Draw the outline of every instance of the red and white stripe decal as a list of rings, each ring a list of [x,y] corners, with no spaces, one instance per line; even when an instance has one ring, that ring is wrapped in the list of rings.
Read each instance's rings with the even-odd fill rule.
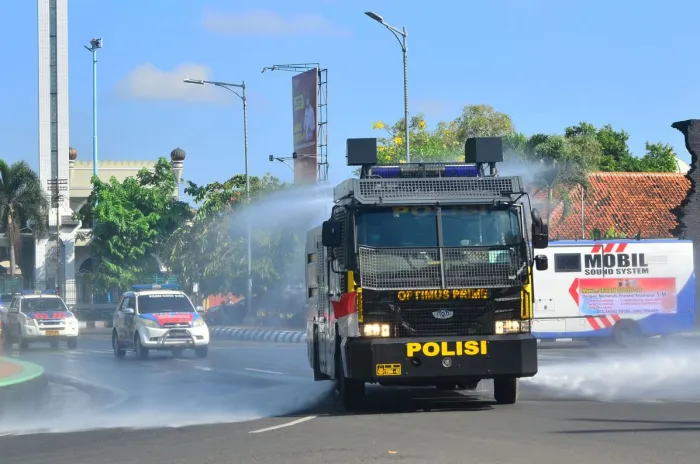
[[[586,319],[593,330],[598,330],[611,327],[620,320],[620,315],[603,315],[601,316],[587,316]]]
[[[617,244],[617,248],[615,249],[615,243],[609,243],[607,244],[597,244],[592,247],[591,253],[600,253],[602,249],[603,253],[621,253],[625,251],[627,244],[623,243]]]

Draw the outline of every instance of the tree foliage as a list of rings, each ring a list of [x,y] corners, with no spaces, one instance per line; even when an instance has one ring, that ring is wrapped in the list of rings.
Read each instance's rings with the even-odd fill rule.
[[[8,165],[4,160],[0,159],[0,229],[6,236],[8,240],[8,249],[10,260],[10,275],[15,276],[16,263],[19,257],[21,240],[20,232],[26,227],[39,236],[46,233],[49,204],[38,176],[24,160]]]
[[[85,221],[94,221],[91,233],[91,246],[93,254],[98,258],[93,264],[90,278],[100,289],[123,289],[159,271],[157,258],[167,251],[168,238],[186,221],[194,215],[186,203],[177,200],[175,195],[177,184],[170,165],[165,158],[159,158],[152,173],[144,167],[135,177],[128,177],[121,183],[114,176],[107,182],[103,182],[97,177],[92,177],[93,191],[88,199],[89,208],[81,219]]]

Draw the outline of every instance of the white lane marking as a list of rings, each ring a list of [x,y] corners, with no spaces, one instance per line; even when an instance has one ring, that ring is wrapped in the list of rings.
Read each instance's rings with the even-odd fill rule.
[[[194,366],[194,370],[195,369],[206,371],[210,371],[213,370],[209,367],[203,366]]]
[[[272,374],[280,375],[284,375],[284,373],[275,371],[266,370],[251,368],[244,368],[244,370],[256,372]]]
[[[288,427],[311,420],[318,416],[308,416],[293,421],[291,422],[285,423],[270,427],[252,431],[249,432],[249,434],[256,434],[279,429]]]

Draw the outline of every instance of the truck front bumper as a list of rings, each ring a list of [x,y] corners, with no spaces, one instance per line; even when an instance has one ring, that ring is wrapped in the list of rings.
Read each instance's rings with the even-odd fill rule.
[[[382,384],[401,384],[412,385],[429,384],[439,381],[451,380],[458,381],[476,380],[500,377],[532,377],[538,372],[537,353],[537,340],[530,334],[476,337],[406,338],[399,339],[375,338],[345,338],[341,345],[346,377],[371,382],[378,382]]]

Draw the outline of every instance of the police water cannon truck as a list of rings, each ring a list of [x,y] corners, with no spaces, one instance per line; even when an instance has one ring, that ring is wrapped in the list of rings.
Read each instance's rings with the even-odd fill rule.
[[[547,257],[534,251],[548,247],[548,228],[537,211],[531,208],[521,177],[498,177],[497,164],[503,161],[502,138],[469,138],[465,146],[465,163],[424,163],[377,166],[377,139],[347,139],[347,165],[360,167],[360,177],[346,180],[334,188],[334,205],[329,219],[306,233],[307,349],[315,380],[334,379],[343,406],[350,410],[362,407],[367,382],[388,386],[434,386],[441,389],[474,389],[482,379],[493,379],[495,400],[502,405],[516,402],[519,378],[537,374],[537,342],[531,333],[533,293],[532,269],[545,270],[548,266]]]

